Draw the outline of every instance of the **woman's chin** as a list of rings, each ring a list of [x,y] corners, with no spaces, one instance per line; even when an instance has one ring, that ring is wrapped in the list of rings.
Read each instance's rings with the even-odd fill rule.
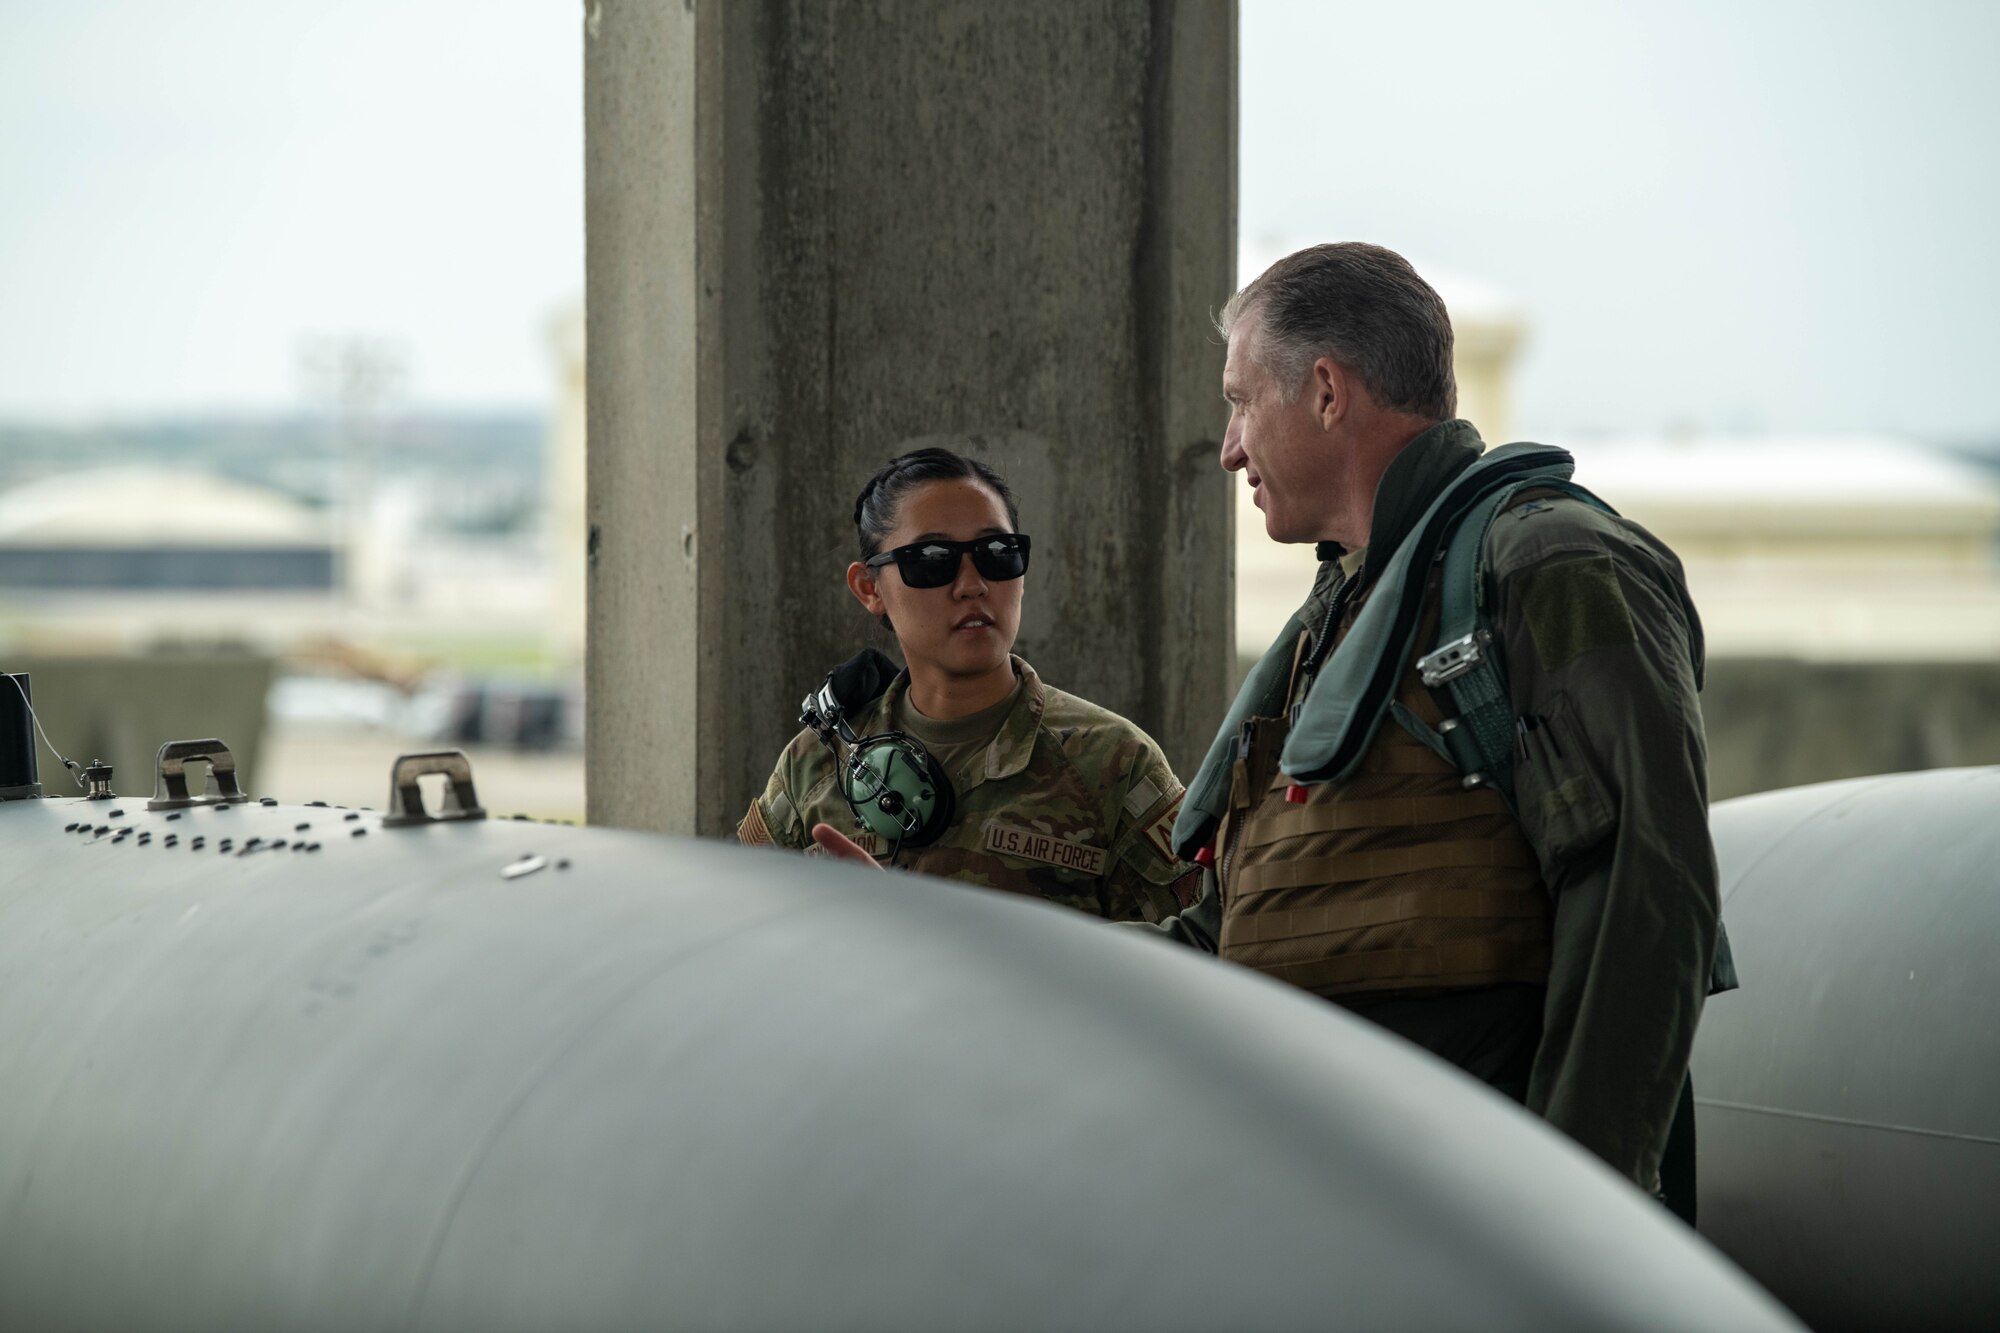
[[[959,676],[979,676],[995,670],[1008,662],[1009,645],[991,630],[953,631],[950,639],[942,645],[936,656],[939,665],[951,674]]]

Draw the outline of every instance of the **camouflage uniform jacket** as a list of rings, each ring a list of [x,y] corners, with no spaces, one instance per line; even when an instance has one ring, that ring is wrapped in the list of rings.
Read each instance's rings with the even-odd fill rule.
[[[1500,637],[1514,712],[1537,725],[1524,733],[1515,773],[1519,820],[1555,903],[1553,957],[1548,987],[1524,1013],[1504,988],[1405,1003],[1367,1014],[1490,1082],[1502,1082],[1479,1062],[1502,1044],[1495,1032],[1516,1026],[1532,1057],[1524,1089],[1509,1089],[1535,1111],[1644,1187],[1655,1177],[1706,994],[1736,985],[1720,924],[1718,874],[1708,827],[1705,742],[1697,694],[1703,657],[1701,627],[1675,554],[1639,524],[1565,497],[1522,503],[1494,523],[1486,538],[1490,622]],[[1318,626],[1347,582],[1363,593],[1429,504],[1484,448],[1473,426],[1455,420],[1432,428],[1406,446],[1379,483],[1366,553],[1321,544],[1322,569],[1300,618]],[[1225,885],[1161,929],[1185,944],[1216,953]]]
[[[1154,741],[1124,717],[1041,683],[1033,669],[1018,656],[1011,659],[1022,686],[993,740],[949,773],[956,793],[956,820],[937,843],[900,854],[899,867],[1056,902],[1108,920],[1162,921],[1191,903],[1200,873],[1174,856],[1169,839],[1183,790]],[[829,823],[882,859],[891,848],[859,825],[838,789],[834,762],[815,732],[803,729],[783,751],[767,786],[738,827],[739,842],[807,849],[813,824]],[[890,729],[906,707],[908,676],[903,672],[882,696],[849,721],[860,736]]]

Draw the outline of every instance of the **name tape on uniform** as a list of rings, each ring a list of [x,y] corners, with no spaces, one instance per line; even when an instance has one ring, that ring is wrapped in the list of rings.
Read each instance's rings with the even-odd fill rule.
[[[984,826],[984,846],[987,851],[1036,861],[1095,877],[1103,874],[1107,853],[1101,848],[1062,838],[1030,828],[989,821]]]
[[[855,843],[860,849],[878,860],[885,856],[889,849],[885,841],[870,831],[858,829],[854,830],[842,830],[845,836]],[[806,856],[823,856],[827,855],[817,842],[808,841],[803,850]]]

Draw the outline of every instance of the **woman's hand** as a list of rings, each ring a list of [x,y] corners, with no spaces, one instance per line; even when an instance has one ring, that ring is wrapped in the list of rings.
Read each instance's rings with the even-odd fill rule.
[[[811,835],[820,853],[829,857],[881,869],[874,857],[831,825],[821,823],[812,826]]]

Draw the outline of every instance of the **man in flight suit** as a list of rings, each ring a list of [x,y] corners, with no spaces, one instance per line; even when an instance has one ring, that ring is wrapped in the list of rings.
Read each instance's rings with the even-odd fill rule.
[[[1180,853],[1212,867],[1205,898],[1155,930],[1307,988],[1415,1042],[1524,1103],[1644,1189],[1656,1191],[1711,970],[1728,986],[1727,948],[1718,968],[1718,878],[1708,830],[1704,739],[1696,695],[1702,667],[1701,629],[1675,555],[1642,527],[1560,491],[1527,491],[1494,519],[1485,539],[1486,617],[1502,656],[1518,732],[1513,796],[1469,786],[1437,742],[1453,713],[1448,694],[1424,686],[1413,659],[1435,646],[1440,574],[1417,569],[1424,627],[1411,660],[1400,664],[1393,708],[1348,776],[1305,787],[1278,770],[1277,757],[1327,663],[1373,595],[1392,556],[1431,504],[1485,449],[1473,425],[1454,418],[1453,336],[1444,304],[1400,256],[1370,244],[1321,245],[1284,258],[1230,300],[1218,322],[1229,342],[1223,386],[1231,411],[1220,462],[1246,478],[1273,541],[1318,544],[1321,572],[1289,638],[1266,658],[1281,663],[1262,699],[1241,698],[1175,829]],[[1205,816],[1193,799],[1206,787],[1229,795]]]

